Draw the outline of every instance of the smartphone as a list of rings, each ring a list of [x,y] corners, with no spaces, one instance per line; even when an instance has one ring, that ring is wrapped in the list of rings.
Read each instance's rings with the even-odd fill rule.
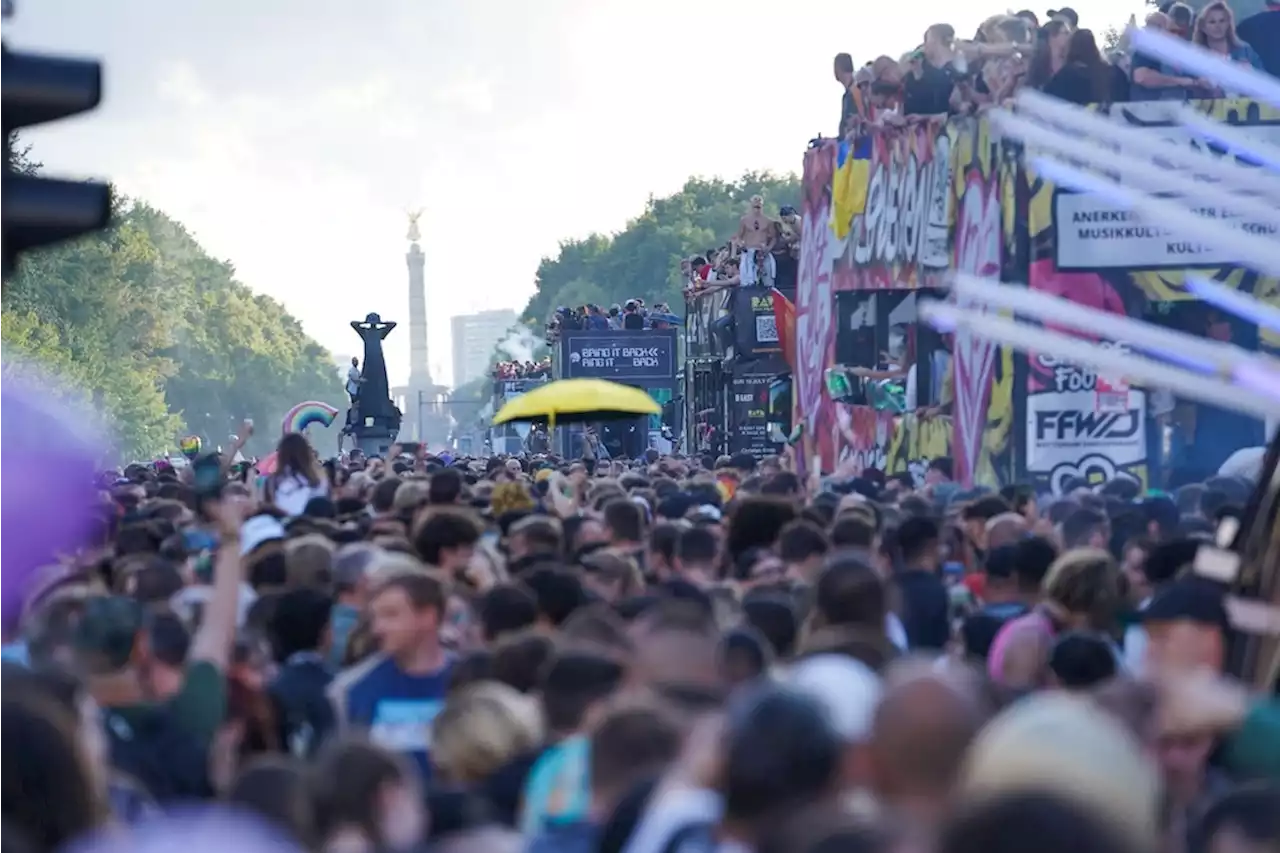
[[[200,456],[192,463],[193,479],[193,485],[198,510],[206,503],[220,498],[225,483],[220,456],[216,453],[210,452]]]
[[[402,454],[405,454],[416,457],[421,446],[421,442],[401,442],[400,445]]]

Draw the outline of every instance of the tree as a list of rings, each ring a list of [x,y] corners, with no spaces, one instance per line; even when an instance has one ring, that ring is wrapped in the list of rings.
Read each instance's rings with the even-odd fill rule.
[[[209,257],[182,225],[142,202],[119,199],[110,227],[102,232],[25,256],[16,276],[4,286],[0,330],[6,350],[4,373],[11,376],[33,369],[56,376],[62,393],[88,401],[111,430],[119,459],[129,461],[171,452],[181,434],[200,434],[208,447],[224,444],[246,416],[260,425],[249,452],[266,453],[277,439],[276,425],[291,405],[311,399],[342,403],[341,383],[329,353],[309,337],[277,301],[256,294],[235,280],[232,265]]]
[[[678,268],[680,259],[722,245],[733,234],[750,196],[763,195],[769,208],[799,204],[800,182],[794,175],[780,177],[765,173],[747,173],[737,181],[691,178],[678,193],[660,199],[650,198],[643,213],[614,236],[593,234],[584,239],[562,242],[556,258],[542,258],[535,279],[536,292],[526,307],[523,318],[530,323],[544,323],[558,306],[574,306],[590,302],[606,306],[639,296],[651,304],[661,301],[678,304],[682,298]]]

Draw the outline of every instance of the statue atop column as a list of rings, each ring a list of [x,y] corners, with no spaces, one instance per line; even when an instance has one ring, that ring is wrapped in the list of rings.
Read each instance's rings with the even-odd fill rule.
[[[382,342],[396,326],[395,322],[383,321],[378,313],[369,313],[363,320],[351,321],[350,325],[361,338],[364,344],[360,391],[357,400],[349,411],[345,433],[354,434],[358,447],[368,455],[383,455],[398,436],[401,422],[401,413],[391,400]]]
[[[421,239],[421,235],[419,227],[419,220],[423,213],[422,209],[407,212],[408,224],[408,229],[406,237],[409,241],[416,243]]]

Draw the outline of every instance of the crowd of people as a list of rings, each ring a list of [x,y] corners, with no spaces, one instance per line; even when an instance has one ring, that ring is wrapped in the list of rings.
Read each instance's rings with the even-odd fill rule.
[[[672,313],[667,302],[657,302],[650,309],[642,298],[627,299],[622,305],[615,304],[606,309],[600,305],[590,304],[573,308],[558,307],[546,328],[548,345],[558,340],[562,331],[583,330],[607,331],[612,330],[638,331],[648,329],[668,329],[678,325],[682,322],[680,317]]]
[[[921,485],[905,474],[797,474],[791,452],[772,458],[659,455],[604,461],[532,455],[475,459],[400,453],[320,462],[300,435],[285,436],[270,477],[225,465],[225,480],[200,481],[209,461],[180,472],[135,465],[103,477],[90,538],[30,578],[6,577],[6,594],[25,598],[5,627],[3,840],[7,852],[49,853],[86,840],[115,848],[229,842],[254,825],[278,851],[503,851],[1000,853],[1034,846],[1043,853],[1231,853],[1280,847],[1280,704],[1223,673],[1237,627],[1226,587],[1194,569],[1216,521],[1239,516],[1252,484],[1225,476],[1166,495],[1143,494],[1125,479],[1040,500],[1030,488],[968,489],[953,481],[950,460],[934,459]],[[218,803],[194,829],[184,805]],[[305,507],[281,497],[307,491]]]
[[[552,369],[552,362],[550,356],[546,356],[535,362],[514,360],[500,361],[495,364],[492,371],[493,378],[497,380],[508,380],[537,378],[549,375]]]
[[[926,31],[921,45],[898,58],[882,55],[858,69],[849,53],[835,56],[834,75],[843,88],[840,137],[855,137],[876,126],[899,125],[914,118],[974,113],[1007,102],[1020,87],[1030,86],[1052,96],[1081,105],[1150,100],[1182,100],[1229,96],[1215,84],[1129,49],[1123,37],[1112,46],[1099,45],[1098,35],[1082,26],[1076,11],[1066,7],[1040,15],[1028,10],[992,16],[982,23],[971,40],[960,40],[950,24],[935,24]],[[1177,35],[1237,62],[1265,70],[1264,60],[1237,27],[1231,7],[1221,0],[1207,4],[1197,14],[1187,3],[1165,1],[1147,17],[1144,26]],[[1261,38],[1271,12],[1249,19]],[[1278,51],[1268,43],[1269,54]]]

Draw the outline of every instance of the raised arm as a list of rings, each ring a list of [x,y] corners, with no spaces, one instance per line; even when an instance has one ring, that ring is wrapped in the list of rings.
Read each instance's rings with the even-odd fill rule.
[[[249,438],[253,435],[254,425],[252,419],[245,419],[242,424],[233,442],[221,457],[220,462],[223,472],[227,471],[232,463],[236,455],[243,447]]]

